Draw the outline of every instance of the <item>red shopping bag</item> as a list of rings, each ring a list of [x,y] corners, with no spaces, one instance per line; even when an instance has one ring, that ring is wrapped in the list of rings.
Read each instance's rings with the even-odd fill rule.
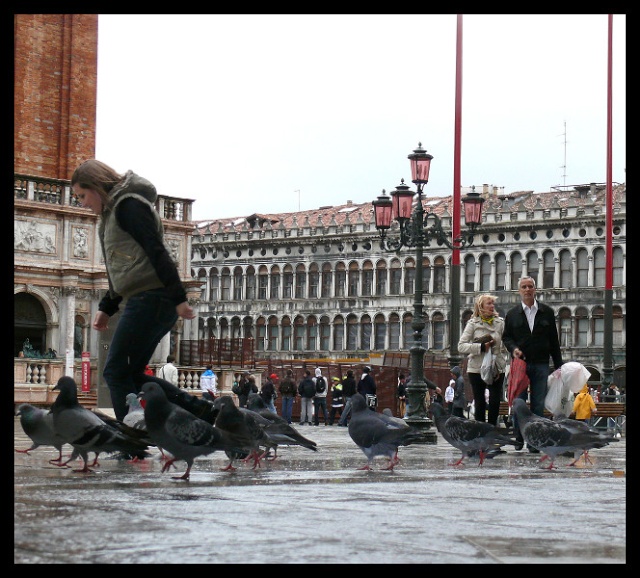
[[[511,407],[513,402],[520,394],[526,390],[530,382],[526,372],[526,362],[520,358],[513,357],[511,361],[507,390],[507,394],[509,407]]]

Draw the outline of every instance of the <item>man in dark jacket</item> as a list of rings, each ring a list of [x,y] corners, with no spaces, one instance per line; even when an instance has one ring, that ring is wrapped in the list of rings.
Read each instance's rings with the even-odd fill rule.
[[[309,370],[305,370],[305,375],[298,387],[298,392],[301,397],[301,406],[300,425],[304,425],[306,422],[309,426],[312,424],[313,410],[313,398],[316,393],[315,386],[315,382],[311,376],[311,372]]]
[[[376,385],[371,373],[371,367],[365,366],[362,370],[362,374],[357,386],[357,392],[361,394],[367,401],[369,409],[375,412],[375,407],[377,404],[377,400],[375,399],[376,393]],[[370,401],[371,398],[367,398],[367,395],[374,397],[373,402]]]
[[[530,406],[533,413],[540,416],[544,416],[544,404],[549,373],[549,357],[553,360],[554,369],[558,369],[563,363],[553,308],[535,300],[536,288],[535,280],[530,277],[524,277],[519,280],[519,291],[522,302],[508,311],[505,317],[505,326],[502,338],[505,345],[513,357],[522,358],[526,363],[526,372],[530,382]],[[514,429],[518,440],[523,444],[522,435],[518,427],[517,420],[514,415]],[[519,397],[526,401],[528,392],[524,391]],[[538,453],[535,448],[529,447],[529,452]]]

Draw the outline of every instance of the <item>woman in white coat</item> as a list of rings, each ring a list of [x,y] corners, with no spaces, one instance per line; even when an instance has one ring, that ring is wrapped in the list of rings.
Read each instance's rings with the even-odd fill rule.
[[[504,319],[498,315],[495,309],[496,296],[488,294],[482,294],[476,298],[474,306],[474,314],[468,321],[460,338],[458,346],[459,352],[467,355],[468,360],[466,369],[473,392],[475,408],[475,421],[486,421],[497,426],[506,362],[506,349],[502,341],[502,336],[504,328]],[[481,378],[481,367],[485,353],[489,348],[495,356],[495,365],[492,379],[486,381]],[[488,404],[485,398],[485,389],[489,390]],[[488,406],[488,419],[486,416]]]

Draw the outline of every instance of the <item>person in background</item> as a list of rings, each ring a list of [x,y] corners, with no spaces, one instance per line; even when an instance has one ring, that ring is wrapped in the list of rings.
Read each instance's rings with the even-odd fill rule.
[[[488,294],[480,294],[475,301],[473,314],[467,322],[459,341],[458,348],[460,353],[467,355],[467,374],[473,391],[474,413],[476,421],[487,422],[497,427],[506,363],[506,350],[502,342],[502,336],[504,329],[504,321],[495,310],[496,296]],[[490,350],[495,356],[495,375],[492,381],[483,381],[480,374],[481,367],[485,353]],[[488,404],[485,395],[485,390],[488,390]]]
[[[328,425],[328,416],[327,399],[328,385],[326,377],[323,376],[320,368],[316,368],[314,382],[316,385],[316,392],[313,399],[314,411],[314,425],[319,426],[319,417],[320,410],[322,410],[325,426]]]
[[[450,415],[452,414],[455,386],[455,379],[451,378],[446,389],[445,388],[444,400],[448,411]]]
[[[563,364],[554,311],[551,307],[536,300],[536,283],[532,277],[527,276],[520,279],[518,285],[521,303],[510,309],[505,316],[504,331],[502,336],[504,344],[513,357],[523,359],[526,363],[526,372],[530,382],[529,390],[531,412],[544,418],[544,405],[550,371],[549,358],[553,361],[554,370],[560,368]],[[517,422],[517,418],[514,414],[514,432],[520,445],[514,447],[520,450],[524,442]],[[540,453],[536,448],[528,446],[529,453]],[[527,391],[518,396],[527,401]]]
[[[465,395],[465,386],[461,368],[456,366],[451,369],[451,376],[455,379],[453,407],[452,411],[452,415],[459,417],[465,417],[464,412],[467,408],[467,403]]]
[[[285,377],[281,380],[278,388],[281,396],[282,404],[281,409],[282,417],[290,424],[292,423],[291,419],[293,406],[296,394],[296,387],[292,369],[288,369],[286,372]]]
[[[176,386],[178,385],[179,372],[177,368],[174,363],[175,357],[171,354],[166,357],[167,363],[160,369],[160,377],[171,383]]]
[[[375,406],[378,400],[374,400],[374,403],[369,403],[369,398],[366,396],[371,396],[376,397],[376,384],[371,374],[371,368],[364,365],[360,379],[357,385],[357,392],[361,394],[367,400],[369,409],[375,412]]]
[[[329,425],[333,426],[337,414],[340,416],[344,406],[344,400],[342,392],[343,387],[340,377],[332,377],[331,396],[331,409],[329,415]]]
[[[597,407],[595,401],[590,393],[588,384],[585,383],[583,387],[576,396],[574,401],[573,408],[574,419],[588,423],[593,415],[597,414]]]
[[[107,331],[110,319],[124,305],[112,337],[102,375],[109,389],[115,418],[122,421],[128,412],[126,397],[129,393],[138,394],[143,384],[149,381],[159,383],[171,401],[201,418],[214,419],[211,404],[187,393],[162,378],[145,374],[145,368],[159,343],[174,326],[179,318],[194,319],[197,315],[189,303],[176,264],[165,246],[162,220],[155,207],[158,192],[152,183],[131,171],[121,174],[101,161],[93,159],[84,162],[74,170],[70,183],[74,197],[82,207],[88,208],[99,217],[98,234],[107,276],[108,290],[100,302],[91,327],[97,331]]]
[[[406,379],[404,373],[400,373],[398,379],[397,393],[398,403],[398,415],[403,418],[405,414],[406,402],[406,387],[405,383]]]
[[[217,395],[217,377],[212,369],[212,365],[207,365],[205,371],[201,374],[200,379],[200,387],[202,391],[202,397],[209,401],[214,401]]]
[[[249,394],[252,393],[258,393],[258,389],[255,381],[255,377],[245,370],[238,381],[237,387],[238,405],[240,407],[246,407]]]
[[[269,375],[266,375],[265,380],[260,390],[259,394],[262,399],[267,407],[272,413],[277,414],[277,411],[274,404],[274,399],[276,391],[274,383],[277,378],[277,374],[273,374]]]
[[[349,418],[351,411],[351,398],[357,391],[357,386],[353,370],[349,369],[342,381],[343,388],[342,389],[345,405],[338,422],[338,426],[343,427],[347,427]]]
[[[312,424],[313,414],[313,399],[316,395],[315,386],[315,382],[311,376],[311,372],[309,370],[305,370],[303,379],[301,381],[298,386],[298,392],[301,398],[301,404],[300,425],[304,425],[306,422],[309,426]]]

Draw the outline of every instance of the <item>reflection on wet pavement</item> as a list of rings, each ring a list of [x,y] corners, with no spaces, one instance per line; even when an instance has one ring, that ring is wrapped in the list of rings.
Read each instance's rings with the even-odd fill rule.
[[[279,457],[254,470],[242,463],[234,473],[219,471],[229,462],[221,451],[196,460],[188,483],[161,473],[162,463],[154,447],[152,457],[134,464],[104,456],[93,474],[79,474],[47,463],[58,454],[53,448],[38,448],[29,455],[15,453],[14,482],[15,496],[14,559],[15,563],[276,563],[291,564],[332,563],[384,564],[411,563],[487,564],[506,563],[626,563],[626,439],[589,453],[593,463],[567,467],[572,458],[559,458],[551,472],[538,464],[539,455],[510,451],[478,466],[477,459],[460,468],[447,465],[460,455],[438,435],[438,444],[400,448],[400,464],[392,471],[359,471],[367,459],[348,437],[347,428],[321,427],[299,428],[320,446],[317,454],[300,447],[279,448]],[[31,444],[15,420],[15,448],[26,448]],[[386,463],[381,458],[374,466],[381,469]],[[178,473],[185,463],[178,462]]]

